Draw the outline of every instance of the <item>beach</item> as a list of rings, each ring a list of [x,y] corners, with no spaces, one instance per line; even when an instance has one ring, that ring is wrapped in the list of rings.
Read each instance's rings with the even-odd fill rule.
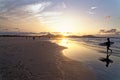
[[[27,38],[21,37],[0,37],[0,80],[94,80],[97,78],[93,70],[85,64],[79,61],[71,59],[72,58],[66,57],[63,53],[63,51],[67,49],[67,47],[61,45],[61,46],[57,44],[52,42],[48,39],[37,39],[33,40],[32,38],[25,39]]]
[[[120,80],[120,0],[0,0],[0,80]]]

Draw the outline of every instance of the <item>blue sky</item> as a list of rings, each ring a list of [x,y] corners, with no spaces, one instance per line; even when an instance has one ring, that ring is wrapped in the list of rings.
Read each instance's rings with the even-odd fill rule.
[[[71,29],[65,31],[72,31],[74,28],[74,32],[90,33],[92,32],[96,33],[100,30],[103,29],[107,31],[107,30],[116,29],[116,33],[120,31],[120,0],[0,0],[0,30],[1,32],[6,31],[17,31],[19,30],[25,32],[23,31],[34,32],[40,32],[44,31],[46,32],[51,31],[55,32],[60,30],[60,26],[62,31],[62,25],[60,24],[64,22],[63,26],[64,25],[68,26],[67,27],[67,30],[68,28],[72,28]],[[71,20],[69,21],[67,23],[67,20]],[[86,31],[86,29],[91,29]],[[74,22],[73,23],[73,24],[70,23]]]

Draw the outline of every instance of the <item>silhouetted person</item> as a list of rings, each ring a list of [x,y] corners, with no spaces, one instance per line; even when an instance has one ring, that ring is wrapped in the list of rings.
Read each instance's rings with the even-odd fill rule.
[[[108,53],[110,49],[111,53],[112,51],[110,48],[111,45],[110,38],[107,38],[106,47],[107,45],[107,53]]]
[[[35,37],[33,37],[33,40],[35,40]]]
[[[112,43],[113,44],[112,42],[111,44],[110,38],[107,38],[106,47],[107,45],[107,53],[106,58],[100,58],[99,60],[106,63],[106,67],[108,67],[110,63],[113,63],[113,61],[109,59],[109,58],[112,53],[112,50],[110,48]],[[109,49],[111,52],[111,53],[109,53]]]

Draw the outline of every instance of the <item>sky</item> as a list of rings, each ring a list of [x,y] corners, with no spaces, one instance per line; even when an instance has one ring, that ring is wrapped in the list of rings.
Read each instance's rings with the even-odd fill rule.
[[[24,32],[74,32],[82,34],[86,34],[105,33],[120,33],[120,0],[0,0],[0,32],[13,32],[17,31]]]

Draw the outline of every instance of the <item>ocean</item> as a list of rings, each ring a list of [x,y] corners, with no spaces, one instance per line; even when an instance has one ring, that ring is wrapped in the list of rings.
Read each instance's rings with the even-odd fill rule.
[[[120,80],[120,38],[110,38],[110,41],[114,42],[114,44],[112,44],[110,48],[112,49],[112,53],[109,52],[110,56],[107,56],[106,47],[107,46],[100,46],[99,44],[107,41],[107,39],[105,38],[63,38],[65,39],[61,39],[53,40],[53,42],[54,42],[61,46],[68,47],[64,50],[63,51],[63,55],[73,60],[79,61],[85,64],[86,65],[95,73],[97,80]]]
[[[97,47],[97,48],[106,50],[106,46],[101,46],[98,44],[103,43],[107,41],[107,38],[78,38],[76,39],[72,39],[78,42],[84,42],[85,45],[93,47]],[[113,53],[112,55],[117,56],[119,56],[120,58],[120,38],[110,38],[110,41],[115,43],[113,44],[112,44],[110,48],[112,49]],[[106,53],[106,52],[105,51],[105,53]]]

